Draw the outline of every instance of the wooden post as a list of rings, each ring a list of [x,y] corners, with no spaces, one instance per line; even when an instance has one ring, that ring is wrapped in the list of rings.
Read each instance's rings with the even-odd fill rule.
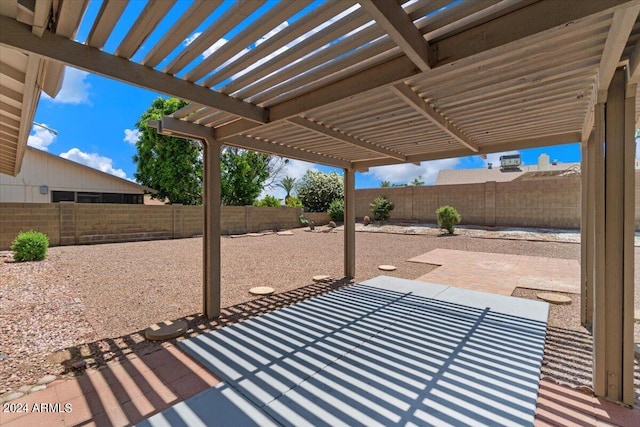
[[[581,323],[584,325],[592,325],[593,321],[593,267],[594,245],[594,225],[593,221],[594,217],[593,204],[594,199],[593,192],[593,180],[594,174],[591,168],[593,161],[590,156],[593,151],[592,146],[595,144],[594,139],[594,132],[590,132],[589,140],[582,142],[581,153],[582,153],[581,166],[581,220],[580,224],[581,230]]]
[[[355,190],[355,173],[353,169],[344,169],[345,204],[344,207],[344,276],[351,278],[355,277]]]
[[[204,144],[204,181],[203,185],[204,201],[203,266],[203,314],[209,319],[217,318],[220,314],[221,305],[220,294],[221,271],[220,252],[220,244],[221,192],[221,173],[220,158],[221,144],[214,140],[206,140]]]
[[[597,139],[597,149],[605,141],[604,156],[597,152],[596,167],[595,265],[594,350],[594,389],[595,395],[632,405],[634,400],[633,385],[633,263],[634,173],[635,146],[632,150],[635,107],[635,96],[626,94],[626,74],[624,69],[616,69],[607,94],[604,139]],[[600,118],[596,114],[596,129]],[[605,173],[600,177],[600,169]]]

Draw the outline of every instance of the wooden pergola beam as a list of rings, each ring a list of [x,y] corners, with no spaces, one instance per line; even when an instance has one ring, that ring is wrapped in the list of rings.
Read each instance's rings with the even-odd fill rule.
[[[640,40],[635,45],[629,59],[629,63],[627,68],[628,76],[628,84],[635,84],[640,83]]]
[[[130,61],[124,58],[120,58],[51,33],[46,31],[41,38],[32,34],[28,26],[8,17],[0,16],[0,27],[4,28],[0,33],[0,45],[11,47],[22,51],[65,63],[74,67],[93,73],[118,80],[136,86],[184,99],[230,113],[258,123],[266,123],[268,115],[267,110],[257,106],[208,89]]]
[[[103,2],[96,18],[87,38],[86,43],[90,46],[100,49],[103,47],[117,22],[127,6],[127,2],[123,1],[109,1],[107,2]]]
[[[402,82],[391,87],[393,92],[408,105],[435,125],[441,130],[466,147],[475,153],[479,153],[479,148],[477,144],[454,125],[453,122],[432,107],[408,86]]]
[[[304,129],[305,129],[326,137],[371,151],[385,156],[404,161],[406,161],[406,156],[393,150],[378,146],[372,143],[352,136],[346,133],[338,131],[334,129],[308,119],[301,117],[295,117],[287,120],[289,122]]]
[[[159,133],[174,135],[179,137],[203,140],[215,140],[227,145],[249,150],[278,155],[289,158],[327,165],[339,168],[351,168],[351,162],[345,160],[306,151],[294,148],[273,142],[269,142],[241,135],[231,137],[224,140],[218,139],[214,129],[209,127],[204,126],[165,116],[159,121],[148,121],[148,126],[156,128]]]
[[[359,0],[360,4],[366,11],[384,30],[412,62],[419,67],[421,71],[426,71],[431,68],[430,59],[429,45],[400,4],[394,1],[384,0]]]
[[[640,9],[640,5],[637,4],[623,9],[619,9],[615,11],[603,51],[598,70],[598,102],[602,102],[606,101],[606,91],[607,91],[620,60],[622,54],[634,25]]]

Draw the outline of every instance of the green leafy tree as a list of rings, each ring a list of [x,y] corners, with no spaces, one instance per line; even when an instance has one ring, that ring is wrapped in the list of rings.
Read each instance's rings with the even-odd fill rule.
[[[335,172],[327,173],[309,170],[295,185],[295,189],[298,197],[306,209],[310,212],[327,212],[332,201],[338,199],[344,199],[344,185],[342,177]]]
[[[381,182],[380,187],[385,188],[387,188],[391,186],[391,183],[390,182],[385,180]]]
[[[137,153],[132,159],[137,165],[137,170],[134,174],[135,179],[140,183],[158,191],[152,197],[162,200],[168,199],[170,203],[179,203],[187,205],[198,205],[202,203],[202,186],[203,172],[202,147],[199,143],[185,139],[171,136],[159,135],[154,128],[150,128],[147,124],[149,120],[160,120],[162,116],[171,114],[186,105],[184,101],[174,98],[169,99],[157,98],[152,103],[148,110],[143,113],[136,125],[139,132],[139,138],[136,143]]]
[[[257,199],[263,188],[267,187],[266,181],[277,172],[273,170],[272,156],[265,154],[229,147],[222,149],[221,158],[222,185],[221,192],[222,204],[230,206],[239,206],[252,205]]]

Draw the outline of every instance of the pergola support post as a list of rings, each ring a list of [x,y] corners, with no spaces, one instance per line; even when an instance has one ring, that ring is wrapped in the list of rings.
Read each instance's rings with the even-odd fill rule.
[[[594,212],[593,177],[594,179],[593,164],[594,132],[591,132],[589,139],[583,142],[581,148],[581,220],[580,224],[581,228],[581,323],[584,325],[592,325],[593,319],[593,273],[594,241],[595,236],[594,231]]]
[[[221,228],[220,223],[221,213],[221,144],[217,141],[208,138],[204,144],[204,179],[203,185],[204,201],[203,266],[203,313],[209,320],[219,317],[221,309],[220,287],[221,283],[220,240]]]
[[[633,323],[634,197],[634,131],[635,95],[626,91],[626,74],[624,69],[617,69],[607,92],[606,108],[601,104],[596,105],[596,122],[595,158],[588,158],[595,161],[595,225],[593,334],[594,338],[594,392],[598,396],[632,405],[634,400],[633,385]]]
[[[355,277],[355,190],[355,171],[352,169],[344,169],[344,188],[345,192],[344,215],[344,276],[351,278]]]

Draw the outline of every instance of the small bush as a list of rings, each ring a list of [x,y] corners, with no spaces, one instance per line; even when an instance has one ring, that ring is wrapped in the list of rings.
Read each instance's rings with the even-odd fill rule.
[[[332,221],[344,221],[344,200],[340,199],[336,199],[330,203],[329,208],[327,212]]]
[[[11,245],[11,249],[13,252],[13,257],[15,261],[20,262],[27,261],[42,260],[46,258],[49,243],[49,239],[45,234],[31,230],[26,232],[20,232]]]
[[[280,201],[280,200],[273,196],[267,195],[262,199],[256,202],[255,201],[255,206],[262,207],[277,207],[281,206]]]
[[[382,221],[389,219],[390,213],[394,208],[394,204],[388,200],[386,196],[382,196],[375,199],[370,205],[375,220]]]
[[[309,170],[301,179],[297,180],[294,187],[298,198],[309,212],[327,212],[332,201],[338,199],[344,199],[344,187],[343,178],[335,172],[327,173]]]
[[[454,226],[461,221],[461,217],[456,209],[450,206],[442,206],[436,210],[437,220],[438,224],[441,229],[446,229],[450,234],[454,234]]]
[[[293,196],[289,196],[285,203],[287,207],[303,207],[302,203],[297,197]]]
[[[308,226],[310,224],[308,220],[302,215],[300,215],[299,218],[300,223],[304,226]]]

